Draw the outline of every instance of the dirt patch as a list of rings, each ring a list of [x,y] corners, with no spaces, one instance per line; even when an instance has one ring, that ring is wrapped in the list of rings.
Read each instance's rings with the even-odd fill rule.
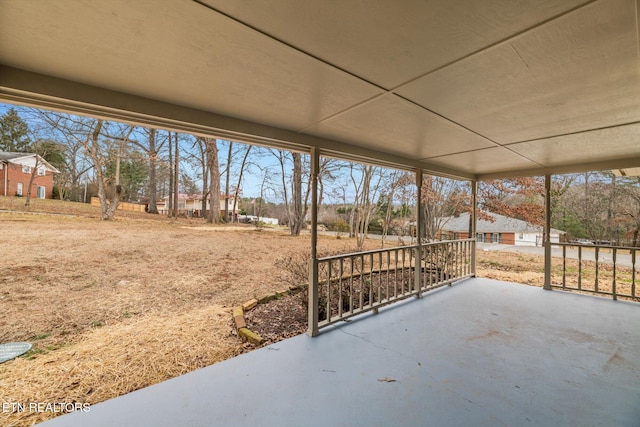
[[[267,345],[305,333],[307,329],[308,314],[307,310],[302,301],[303,295],[299,292],[293,294],[289,294],[264,304],[259,304],[249,311],[245,313],[245,320],[249,329],[258,334],[264,339],[263,345]]]

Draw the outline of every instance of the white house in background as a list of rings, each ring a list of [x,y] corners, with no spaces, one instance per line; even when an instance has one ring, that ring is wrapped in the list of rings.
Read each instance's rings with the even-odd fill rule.
[[[202,202],[203,196],[200,194],[192,195],[180,193],[178,195],[178,212],[189,217],[202,217]],[[224,216],[225,208],[225,201],[228,205],[228,210],[230,218],[236,220],[239,212],[239,205],[237,202],[235,212],[233,209],[234,201],[235,197],[232,195],[226,196],[221,192],[219,203],[220,216]],[[168,213],[169,197],[157,201],[156,204],[159,213],[164,214]],[[207,197],[207,212],[210,208],[210,201]]]
[[[542,246],[543,242],[543,230],[541,226],[537,226],[521,220],[500,215],[493,213],[484,212],[485,215],[493,218],[493,221],[485,219],[478,219],[476,225],[476,240],[479,242],[508,244],[522,246]],[[442,226],[437,235],[441,240],[468,238],[469,224],[470,213],[465,213],[455,217],[450,217],[442,218],[441,222]],[[552,243],[558,243],[566,232],[552,228],[550,235]]]
[[[264,217],[260,217],[253,215],[239,215],[238,218],[239,222],[253,222],[251,223],[261,222],[268,225],[279,225],[279,219],[275,218]]]

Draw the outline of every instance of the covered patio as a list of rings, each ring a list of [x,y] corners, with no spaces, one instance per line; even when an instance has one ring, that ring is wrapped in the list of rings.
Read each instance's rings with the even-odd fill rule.
[[[44,2],[0,1],[0,101],[310,153],[313,188],[309,336],[301,336],[93,407],[90,413],[78,413],[52,420],[48,425],[329,425],[638,425],[640,332],[638,304],[548,290],[552,289],[550,229],[551,202],[550,177],[554,174],[609,169],[625,175],[640,172],[640,9],[636,0],[520,1],[340,2],[177,0],[51,0]],[[477,181],[524,176],[546,176],[545,290],[475,278],[475,240],[451,242],[442,250],[420,241],[401,257],[319,259],[315,251],[318,162],[322,155],[413,171],[419,195],[423,173],[471,181],[473,205],[468,236],[474,236]],[[379,304],[361,297],[358,307],[337,305],[338,316],[318,317],[324,283],[341,282],[346,265],[375,275],[388,271],[410,271],[407,288],[379,290]],[[456,274],[437,265],[434,273],[427,271],[429,257],[453,253]],[[631,298],[637,298],[634,251]]]
[[[199,426],[222,425],[245,426],[346,426],[350,425],[397,426],[521,426],[637,426],[640,419],[640,333],[640,311],[635,303],[561,292],[473,277],[424,297],[387,307],[379,315],[365,314],[315,337],[302,335],[91,407],[91,412],[66,415],[42,424],[48,426]]]

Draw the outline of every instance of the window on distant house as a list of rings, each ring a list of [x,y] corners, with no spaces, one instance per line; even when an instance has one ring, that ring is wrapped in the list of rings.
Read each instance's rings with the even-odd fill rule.
[[[18,196],[22,196],[23,194],[23,184],[21,183],[17,183],[16,191],[16,195]]]
[[[477,233],[476,236],[476,241],[482,243],[484,243],[485,239],[484,233]]]
[[[31,173],[31,167],[26,165],[23,165],[22,168],[22,172],[25,173]]]
[[[38,186],[37,189],[37,198],[41,199],[45,199],[46,195],[46,190],[44,186]]]
[[[499,233],[492,233],[491,242],[494,243],[501,243],[501,234]]]
[[[37,176],[45,176],[46,172],[44,168],[38,168],[37,174],[39,175]]]

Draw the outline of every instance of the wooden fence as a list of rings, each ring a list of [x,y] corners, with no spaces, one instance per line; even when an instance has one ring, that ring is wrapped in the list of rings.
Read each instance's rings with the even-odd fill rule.
[[[126,211],[135,212],[145,212],[145,205],[131,203],[125,202],[119,202],[117,209]],[[100,200],[96,197],[91,197],[91,206],[100,206]]]

